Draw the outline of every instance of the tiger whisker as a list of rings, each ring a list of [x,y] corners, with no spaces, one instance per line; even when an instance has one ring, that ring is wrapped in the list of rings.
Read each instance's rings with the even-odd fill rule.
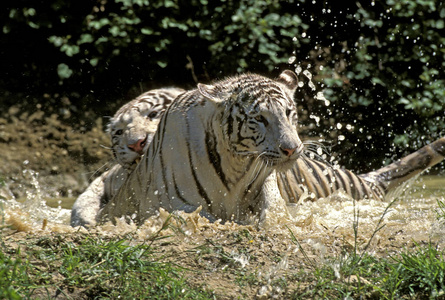
[[[249,185],[256,180],[258,176],[261,172],[263,168],[265,163],[264,160],[260,159],[261,156],[265,154],[266,154],[266,152],[262,152],[261,154],[256,157],[254,161],[255,165],[253,172],[253,176],[252,180],[249,181],[248,185]],[[266,162],[266,168],[267,166],[267,160]]]
[[[333,169],[333,165],[326,159],[325,159],[321,156],[317,154],[313,153],[311,153],[315,155],[312,157],[308,157],[307,153],[303,153],[302,156],[304,158],[306,158],[302,161],[304,161],[307,167],[308,166],[309,168],[307,161],[306,163],[306,159],[315,159],[316,160],[321,162],[327,166],[328,167],[332,169]]]
[[[255,169],[253,175],[254,173],[252,180],[249,181],[248,185],[249,185],[255,181],[258,177],[261,172],[265,169],[265,162],[262,160],[261,160],[256,164]],[[266,164],[267,166],[267,161]],[[257,167],[260,166],[259,168]]]
[[[106,162],[101,166],[94,171],[88,172],[86,172],[88,173],[86,174],[91,173],[91,177],[90,175],[88,179],[90,182],[95,175],[101,172],[101,170],[105,168],[109,165],[110,165],[116,161],[114,159],[110,160]]]
[[[331,155],[330,150],[328,147],[320,142],[316,141],[304,141],[303,144],[307,150],[308,149],[319,151],[317,150],[320,149],[321,149],[322,153],[326,154],[327,155]]]
[[[314,159],[319,161],[326,162],[328,163],[327,159],[322,155],[320,155],[317,153],[316,152],[307,150],[308,151],[303,152],[302,155],[309,159]]]

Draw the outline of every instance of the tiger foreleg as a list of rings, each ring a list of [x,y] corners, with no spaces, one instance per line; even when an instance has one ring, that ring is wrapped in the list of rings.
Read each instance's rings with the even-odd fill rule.
[[[91,227],[96,225],[96,220],[101,204],[103,198],[105,194],[104,180],[103,180],[102,176],[95,179],[85,191],[78,197],[73,205],[71,212],[71,216],[70,225],[74,227],[78,226]]]
[[[263,228],[269,228],[273,225],[282,224],[287,223],[293,220],[293,219],[287,207],[286,201],[282,197],[278,186],[277,179],[276,171],[273,171],[266,179],[262,188],[260,195],[262,204],[260,210],[259,226]]]

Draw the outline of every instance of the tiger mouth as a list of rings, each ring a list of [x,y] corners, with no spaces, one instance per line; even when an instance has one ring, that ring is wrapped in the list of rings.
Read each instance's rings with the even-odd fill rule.
[[[292,167],[300,155],[300,151],[299,154],[291,157],[277,157],[279,156],[273,154],[271,155],[264,155],[262,158],[266,163],[268,165],[275,168],[280,169],[287,169]]]

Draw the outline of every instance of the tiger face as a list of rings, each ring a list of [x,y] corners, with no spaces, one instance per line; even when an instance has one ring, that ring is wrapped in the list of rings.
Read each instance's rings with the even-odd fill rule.
[[[264,162],[266,166],[281,169],[290,168],[303,149],[303,145],[298,135],[296,126],[298,121],[296,106],[293,97],[297,81],[296,75],[291,71],[282,73],[277,80],[271,80],[263,77],[247,75],[239,78],[235,82],[225,83],[223,87],[198,85],[199,92],[206,97],[224,103],[224,112],[222,116],[223,136],[226,136],[230,150],[234,155],[257,157]],[[223,89],[229,87],[228,91]]]
[[[177,96],[185,91],[178,88],[164,88],[149,91],[144,93],[120,108],[109,122],[107,131],[109,132],[111,138],[113,154],[119,164],[123,166],[129,172],[133,170],[140,158],[145,152],[151,142],[156,131],[161,117],[166,109]]]

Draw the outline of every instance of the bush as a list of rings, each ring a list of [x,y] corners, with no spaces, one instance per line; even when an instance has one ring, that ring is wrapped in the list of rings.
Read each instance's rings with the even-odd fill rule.
[[[240,72],[250,71],[277,75],[282,69],[291,67],[301,71],[300,78],[303,83],[309,81],[302,71],[310,71],[317,86],[315,91],[307,84],[296,95],[301,111],[302,121],[306,124],[320,116],[320,126],[313,126],[302,134],[322,136],[341,144],[333,150],[342,154],[345,165],[365,170],[401,155],[399,149],[413,150],[443,134],[445,127],[443,113],[445,102],[445,37],[442,33],[444,25],[445,5],[433,0],[379,0],[364,4],[356,1],[345,2],[292,0],[285,2],[274,0],[211,1],[205,0],[184,1],[180,0],[102,0],[94,2],[82,0],[73,2],[54,0],[35,3],[27,0],[0,12],[4,25],[0,48],[4,55],[12,58],[2,67],[6,75],[1,81],[3,88],[25,90],[29,93],[57,92],[65,94],[76,92],[79,106],[86,105],[83,97],[88,95],[99,100],[87,105],[96,105],[99,110],[116,99],[121,98],[133,87],[137,87],[136,94],[146,89],[162,85],[194,86],[197,81],[207,81]],[[327,107],[315,97],[322,89],[331,105]],[[365,165],[357,166],[363,157],[367,157]],[[289,57],[295,57],[295,63],[288,64]]]

